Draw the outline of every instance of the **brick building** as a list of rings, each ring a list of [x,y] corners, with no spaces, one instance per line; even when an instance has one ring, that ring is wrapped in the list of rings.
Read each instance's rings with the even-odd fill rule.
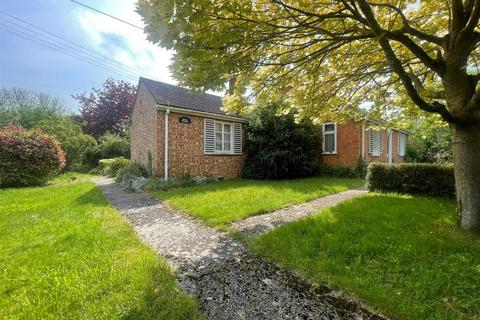
[[[138,87],[132,115],[131,138],[131,159],[147,167],[150,157],[153,170],[157,175],[165,177],[177,177],[188,172],[196,176],[202,176],[213,175],[227,179],[238,177],[243,166],[244,158],[242,147],[242,124],[246,122],[245,118],[225,114],[221,109],[222,103],[222,98],[214,95],[206,94],[195,94],[183,88],[147,79],[141,78]]]
[[[131,138],[131,159],[145,166],[151,165],[158,176],[169,177],[177,177],[188,172],[196,176],[212,175],[228,179],[240,176],[244,161],[244,154],[242,148],[242,125],[248,121],[244,118],[227,114],[221,110],[222,98],[214,95],[193,93],[183,88],[147,79],[140,78],[132,115]],[[360,156],[367,162],[373,161],[392,162],[402,161],[406,143],[406,132],[398,130],[371,131],[365,123],[348,122],[343,124],[337,123],[326,123],[322,125],[321,148],[318,153],[319,160],[322,164],[355,167]]]
[[[322,126],[322,143],[318,153],[318,157],[321,164],[333,166],[340,166],[353,167],[357,166],[359,159],[363,159],[365,163],[376,162],[386,162],[390,163],[399,162],[403,162],[407,143],[409,131],[398,129],[383,130],[377,129],[378,123],[366,121],[360,122],[349,121],[344,123],[324,123]]]

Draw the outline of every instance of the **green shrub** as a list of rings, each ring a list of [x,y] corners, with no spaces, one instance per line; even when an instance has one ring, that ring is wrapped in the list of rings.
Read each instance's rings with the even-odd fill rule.
[[[85,164],[91,168],[97,168],[99,164],[99,160],[102,159],[102,154],[99,146],[97,145],[85,152],[85,161],[84,159]]]
[[[282,105],[276,104],[271,104],[263,108],[258,109],[247,126],[245,132],[246,139],[245,148],[246,158],[243,172],[243,176],[247,178],[258,179],[276,179],[297,178],[315,175],[314,174],[318,171],[319,165],[316,155],[316,149],[318,140],[316,129],[312,122],[307,120],[296,121],[297,114],[293,111],[287,114],[282,114],[280,109]]]
[[[330,166],[324,165],[320,166],[319,172],[319,176],[331,177],[342,178],[365,178],[366,174],[366,166],[364,161],[361,156],[358,159],[357,166],[353,168],[352,167],[338,166]]]
[[[418,163],[388,164],[379,163],[372,163],[368,166],[367,181],[368,191],[392,192],[409,194],[413,194],[434,196],[455,197],[455,182],[453,166],[445,165]]]
[[[147,170],[141,165],[137,163],[130,163],[129,165],[119,169],[116,176],[116,180],[117,182],[122,184],[128,188],[132,188],[132,185],[134,181],[137,177],[147,177]]]
[[[328,177],[345,178],[356,178],[358,177],[358,173],[356,168],[352,168],[343,166],[321,166],[319,170],[319,175],[322,176]]]
[[[99,138],[99,147],[102,159],[108,159],[120,157],[126,158],[130,158],[130,142],[128,137],[124,137],[119,135],[111,134],[107,134]]]
[[[58,142],[53,138],[43,134],[40,130],[26,131],[16,126],[6,126],[0,129],[0,187],[10,187],[31,186],[44,184],[49,179],[62,170],[65,164],[64,154]]]
[[[202,177],[196,177],[188,173],[185,174],[177,178],[172,178],[167,181],[160,177],[152,176],[146,177],[148,173],[146,169],[140,166],[134,164],[134,165],[121,169],[118,173],[116,180],[128,189],[138,191],[154,192],[155,191],[163,191],[175,188],[179,188],[202,185],[208,183],[219,181],[216,177],[212,176]]]
[[[116,177],[120,169],[121,169],[128,166],[132,163],[130,160],[124,158],[118,157],[120,158],[106,159],[101,159],[99,162],[99,169],[102,174],[112,177]]]
[[[66,117],[60,117],[56,119],[46,119],[37,123],[35,127],[45,133],[55,137],[57,139],[65,153],[66,163],[66,170],[78,170],[85,164],[87,164],[87,160],[86,155],[96,149],[97,143],[95,139],[91,136],[83,133],[80,125],[74,122],[71,117],[64,116]]]

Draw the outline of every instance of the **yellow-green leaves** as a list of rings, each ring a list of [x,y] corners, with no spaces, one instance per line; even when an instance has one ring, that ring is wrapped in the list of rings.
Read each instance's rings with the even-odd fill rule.
[[[226,108],[236,111],[246,110],[266,101],[283,100],[291,103],[301,112],[314,118],[339,119],[363,115],[368,102],[372,113],[378,116],[394,115],[398,108],[413,108],[413,102],[398,96],[406,96],[404,88],[386,60],[384,53],[363,15],[352,1],[341,1],[285,0],[281,1],[265,0],[250,1],[244,0],[140,0],[138,11],[144,18],[149,39],[164,47],[174,49],[173,74],[181,84],[203,90],[222,90],[230,77],[237,76],[236,90],[224,101]],[[447,33],[448,9],[445,4],[437,1],[385,1],[379,0],[369,4],[379,25],[388,34],[393,50],[407,71],[422,77],[428,86],[439,85],[439,80],[405,44],[395,39],[395,33],[406,35],[433,59],[439,46],[412,35],[411,27],[431,35],[440,36]],[[289,92],[282,89],[288,86],[294,87]]]

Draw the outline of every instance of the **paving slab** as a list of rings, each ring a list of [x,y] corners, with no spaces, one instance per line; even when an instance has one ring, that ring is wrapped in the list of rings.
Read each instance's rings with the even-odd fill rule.
[[[247,236],[255,236],[281,226],[287,223],[292,222],[313,214],[322,209],[334,206],[341,202],[365,195],[367,191],[361,188],[348,190],[335,194],[329,195],[300,204],[289,206],[270,213],[254,216],[231,224],[232,227]]]

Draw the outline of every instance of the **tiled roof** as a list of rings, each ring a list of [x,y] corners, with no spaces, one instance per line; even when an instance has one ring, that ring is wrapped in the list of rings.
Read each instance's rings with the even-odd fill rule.
[[[140,77],[140,85],[142,82],[152,95],[156,103],[164,106],[168,106],[187,109],[204,112],[221,115],[228,115],[221,110],[222,104],[222,97],[210,94],[202,93],[195,93],[187,89],[173,85]]]

